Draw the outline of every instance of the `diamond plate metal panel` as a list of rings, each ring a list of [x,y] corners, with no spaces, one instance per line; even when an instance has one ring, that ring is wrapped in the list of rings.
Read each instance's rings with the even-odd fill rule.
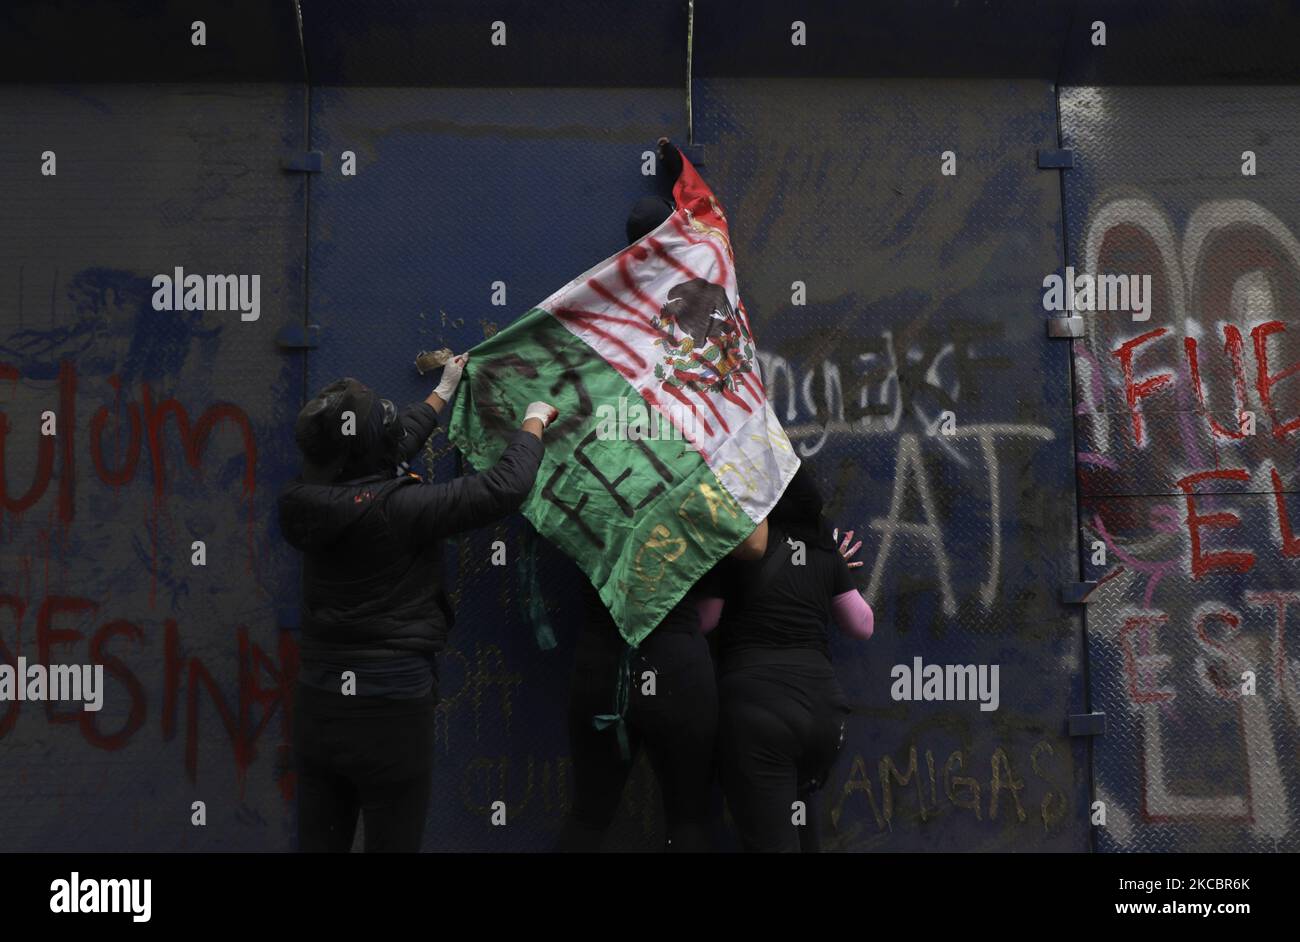
[[[1065,177],[1070,262],[1079,272],[1149,274],[1157,289],[1147,321],[1120,314],[1086,316],[1087,336],[1074,342],[1082,538],[1090,578],[1102,582],[1087,613],[1092,706],[1108,714],[1108,731],[1096,751],[1097,798],[1108,806],[1108,826],[1097,829],[1097,847],[1108,850],[1293,850],[1299,847],[1296,664],[1285,643],[1297,617],[1289,608],[1300,565],[1294,527],[1300,382],[1288,373],[1300,360],[1300,250],[1293,157],[1300,140],[1297,93],[1291,88],[1215,89],[1072,88],[1061,91],[1062,142],[1076,152],[1076,166]],[[1246,150],[1254,153],[1258,173],[1243,175]],[[1256,689],[1243,695],[1244,673],[1254,673]],[[1254,420],[1253,434],[1245,434],[1244,412]],[[1124,350],[1131,351],[1131,375],[1124,368]]]
[[[696,82],[697,137],[709,147],[709,178],[726,207],[736,245],[738,272],[758,338],[769,395],[791,438],[827,484],[833,517],[865,538],[861,585],[877,613],[877,636],[865,644],[835,641],[836,670],[855,707],[844,755],[823,797],[821,825],[827,847],[856,850],[1086,849],[1087,762],[1084,743],[1066,737],[1067,715],[1083,705],[1081,627],[1078,612],[1059,604],[1058,586],[1078,579],[1070,466],[1068,347],[1047,337],[1038,294],[1042,276],[1061,265],[1058,174],[1037,169],[1036,154],[1056,144],[1054,94],[1047,83],[729,80]],[[926,663],[1000,665],[1000,706],[986,713],[970,702],[894,702],[890,669],[920,656]],[[955,151],[957,176],[941,175],[942,154]],[[944,411],[954,414],[954,434],[945,436],[939,426]],[[794,304],[797,282],[806,288],[806,305]]]
[[[292,781],[286,774],[288,727],[285,694],[293,677],[295,641],[278,623],[297,566],[273,524],[274,492],[298,461],[289,429],[303,389],[303,360],[276,351],[274,333],[285,320],[302,320],[303,180],[280,171],[279,155],[304,140],[304,93],[283,86],[172,86],[28,87],[0,89],[0,200],[7,216],[0,233],[0,405],[5,450],[0,455],[0,658],[105,664],[103,711],[84,714],[65,704],[6,703],[0,711],[0,846],[12,851],[281,850],[290,846]],[[260,318],[244,323],[237,311],[156,311],[151,279],[178,266],[190,273],[260,275]],[[55,411],[58,435],[41,440],[41,412]],[[57,176],[41,176],[41,155],[47,149],[57,157]],[[195,800],[207,805],[207,827],[190,824]],[[193,540],[206,543],[206,565],[193,565]]]
[[[1219,4],[1193,23],[1168,4],[1101,4],[1116,56],[1080,49],[1090,27],[1079,3],[1020,5],[995,38],[1010,55],[1031,36],[1057,36],[1011,63],[969,40],[986,22],[966,4],[886,5],[853,24],[819,1],[801,13],[821,51],[795,59],[786,14],[764,1],[743,17],[697,2],[695,130],[735,235],[740,275],[778,415],[829,486],[832,513],[865,537],[862,583],[877,610],[879,635],[865,646],[835,640],[837,668],[855,709],[844,756],[824,796],[819,821],[827,848],[859,850],[1296,850],[1300,682],[1295,660],[1300,373],[1300,251],[1292,156],[1300,143],[1297,93],[1291,88],[1066,88],[1056,101],[1050,74],[1109,82],[1295,77],[1285,30],[1294,4]],[[292,846],[292,777],[285,774],[297,561],[275,531],[272,495],[297,464],[289,424],[304,391],[348,372],[402,400],[428,393],[410,363],[420,349],[469,346],[620,245],[626,207],[651,187],[639,165],[658,134],[684,135],[681,72],[683,4],[565,4],[545,20],[514,2],[491,16],[471,3],[365,11],[330,0],[303,0],[306,57],[317,81],[529,85],[491,89],[321,88],[310,92],[260,85],[0,89],[0,192],[9,218],[0,235],[0,410],[5,417],[0,518],[0,656],[107,661],[108,707],[90,718],[22,703],[0,713],[0,795],[22,814],[0,815],[0,843],[11,849],[286,849]],[[447,567],[462,619],[446,656],[427,849],[539,850],[551,847],[571,791],[563,718],[580,576],[567,560],[510,524],[457,541]],[[1047,339],[1041,280],[1064,267],[1151,275],[1150,315],[1089,313],[1081,341]],[[152,310],[150,277],[175,268],[261,274],[261,316]],[[1000,665],[1000,706],[891,700],[892,666],[925,663]],[[297,17],[240,3],[231,16],[268,25],[210,76],[298,78]],[[653,778],[643,763],[629,782],[613,848],[656,848],[661,828]],[[174,51],[117,70],[107,48],[63,75],[195,78],[212,64]],[[28,79],[65,35],[50,19],[25,18],[7,76]],[[758,73],[1035,76],[972,82],[739,78]],[[537,587],[560,646],[539,654],[526,611]],[[1067,737],[1068,715],[1104,711],[1107,731],[1091,743]],[[1060,604],[1060,588],[1091,579],[1085,661],[1080,608]],[[279,352],[276,335],[322,323],[318,349]],[[503,63],[480,38],[500,14],[517,44]],[[320,149],[321,173],[283,173],[282,157]],[[439,437],[426,460],[437,477],[454,473],[455,459]],[[1071,149],[1072,170],[1039,170],[1038,153]],[[146,46],[173,30],[144,3]],[[491,829],[487,806],[509,800],[511,828]],[[56,150],[60,174],[43,179],[32,155]],[[116,12],[87,3],[80,24],[115,23]],[[508,543],[508,573],[487,564],[494,539]],[[50,442],[34,431],[47,407],[61,424]],[[188,825],[193,800],[208,802],[209,828]],[[1105,802],[1106,827],[1088,828],[1092,798]],[[207,540],[207,566],[189,563],[195,538]],[[356,156],[356,176],[339,173],[344,150]],[[959,172],[939,173],[950,149]]]
[[[641,175],[642,155],[662,133],[679,137],[682,93],[674,89],[539,90],[325,89],[312,90],[312,146],[325,153],[325,171],[312,179],[310,319],[323,325],[320,349],[307,354],[313,389],[342,374],[355,375],[396,401],[423,399],[431,387],[412,366],[418,351],[445,346],[467,349],[624,244],[624,220],[635,199],[653,190],[653,181]],[[477,532],[449,544],[448,581],[459,617],[440,667],[444,701],[440,708],[432,803],[424,846],[428,850],[546,850],[552,848],[570,798],[565,714],[576,627],[583,617],[576,590],[583,577],[569,560],[543,543],[532,549],[519,519]],[[654,849],[661,843],[658,799],[644,762],[629,785],[610,848]],[[542,596],[559,642],[558,649],[541,653],[533,640],[522,554],[535,553]],[[439,431],[428,456],[439,479],[456,472],[450,447]],[[508,801],[510,827],[490,826],[490,804],[499,798]],[[341,176],[338,159],[345,149],[357,154],[357,176]],[[507,570],[490,565],[493,540],[507,542]],[[497,282],[504,286],[506,304],[494,307],[492,297]]]

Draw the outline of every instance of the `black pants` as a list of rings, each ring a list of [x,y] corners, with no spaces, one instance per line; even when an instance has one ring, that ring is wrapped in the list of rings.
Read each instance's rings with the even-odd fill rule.
[[[810,649],[740,651],[726,656],[719,684],[719,769],[727,805],[747,852],[810,852],[818,849],[815,792],[825,784],[842,747],[848,708],[829,662],[820,652]],[[796,800],[804,802],[804,824],[797,824]]]
[[[593,715],[613,713],[618,669],[623,643],[615,633],[598,627],[586,630],[579,641],[569,707],[569,734],[575,782],[573,803],[557,848],[563,851],[596,851],[617,812],[626,780],[642,746],[646,751],[663,795],[667,851],[698,852],[710,849],[707,834],[717,719],[716,680],[707,642],[699,633],[667,631],[652,633],[633,656],[626,718],[630,757],[622,757],[616,729],[594,729]],[[645,671],[655,671],[653,696],[643,694]]]
[[[295,701],[294,736],[298,778],[298,827],[300,852],[348,852],[351,848],[359,815],[363,815],[365,852],[416,852],[420,849],[429,797],[433,761],[435,693],[412,699],[348,696],[299,684]]]

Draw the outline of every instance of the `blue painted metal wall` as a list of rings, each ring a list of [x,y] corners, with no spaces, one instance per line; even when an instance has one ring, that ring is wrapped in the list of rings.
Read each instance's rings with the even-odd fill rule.
[[[741,278],[766,360],[765,380],[780,420],[829,487],[836,520],[865,536],[863,584],[883,631],[868,644],[838,644],[834,652],[840,678],[856,707],[844,757],[827,792],[822,827],[836,846],[855,849],[1086,848],[1084,747],[1064,736],[1065,718],[1082,690],[1079,616],[1059,603],[1056,588],[1076,575],[1070,476],[1068,350],[1045,340],[1043,313],[1032,306],[1041,277],[1060,260],[1058,179],[1036,167],[1036,149],[1055,143],[1055,102],[1050,84],[1042,81],[903,82],[886,80],[804,81],[735,78],[698,82],[698,131],[708,143],[710,180],[727,201]],[[890,668],[919,656],[927,662],[999,664],[1001,707],[983,714],[971,703],[896,703],[889,698]],[[939,174],[940,154],[957,153],[957,175]],[[796,280],[807,285],[806,307],[790,303]],[[956,420],[955,435],[937,432],[945,410]]]
[[[6,129],[0,175],[0,200],[6,208],[0,252],[0,351],[4,502],[0,550],[0,656],[60,663],[104,663],[107,689],[103,712],[79,714],[62,704],[6,703],[0,713],[1,848],[10,849],[277,849],[289,842],[286,700],[295,645],[277,615],[296,584],[297,564],[274,525],[275,484],[298,465],[289,428],[303,389],[303,363],[276,350],[275,329],[303,311],[305,181],[278,171],[279,156],[305,135],[304,91],[283,84],[0,87],[0,121]],[[154,311],[151,279],[180,266],[192,273],[256,272],[261,276],[261,318],[245,324],[238,313]],[[200,799],[208,806],[208,827],[191,827],[189,806]],[[55,153],[57,176],[40,177],[40,154]],[[41,413],[56,412],[56,436],[41,437]],[[192,541],[206,542],[206,566],[192,566]]]
[[[1064,175],[1071,264],[1082,270],[1153,273],[1154,303],[1147,321],[1112,312],[1088,318],[1086,335],[1074,344],[1082,540],[1105,545],[1105,561],[1088,560],[1089,578],[1102,582],[1087,612],[1093,705],[1108,714],[1109,732],[1096,743],[1096,797],[1109,807],[1108,827],[1098,829],[1099,847],[1109,850],[1295,850],[1299,845],[1297,739],[1300,705],[1295,659],[1300,545],[1286,539],[1297,513],[1297,381],[1274,379],[1300,360],[1300,251],[1295,172],[1300,129],[1294,89],[1068,88],[1061,95],[1062,136],[1076,154],[1076,168]],[[1129,406],[1127,390],[1148,380],[1164,384]],[[1119,353],[1132,343],[1132,383],[1127,383]],[[1246,671],[1258,678],[1254,694],[1241,694]],[[1257,173],[1242,174],[1246,151],[1254,155]],[[1250,413],[1254,433],[1244,434],[1241,413]],[[1195,516],[1233,515],[1202,526]]]
[[[801,9],[813,55],[797,55],[782,5],[760,1],[738,18],[723,3],[696,2],[692,112],[703,172],[729,211],[740,277],[777,413],[827,485],[836,520],[864,536],[862,583],[878,613],[878,637],[833,649],[855,716],[818,822],[829,847],[848,850],[1103,850],[1294,847],[1296,681],[1278,612],[1295,580],[1269,471],[1293,491],[1294,435],[1276,438],[1257,389],[1250,328],[1296,314],[1293,90],[1244,87],[1151,88],[1149,82],[1296,81],[1283,44],[1290,4],[1213,4],[1197,26],[1168,4],[1014,4],[996,19],[969,5],[890,3],[862,18],[820,1]],[[0,714],[0,797],[26,813],[0,815],[0,844],[10,849],[289,849],[293,827],[285,700],[296,651],[297,562],[277,534],[270,500],[296,464],[289,423],[307,391],[350,373],[402,400],[428,393],[411,364],[420,349],[469,347],[620,246],[626,208],[652,186],[640,165],[659,134],[686,139],[685,4],[565,2],[543,16],[516,2],[487,17],[472,3],[380,7],[307,0],[295,6],[134,3],[115,15],[92,3],[61,4],[62,20],[23,4],[6,12],[7,77],[48,84],[0,87],[0,117],[15,130],[0,146],[0,399],[4,502],[0,527],[0,656],[115,657],[108,709],[88,726],[26,706]],[[457,540],[448,568],[461,619],[445,660],[427,849],[543,850],[552,844],[572,790],[562,717],[576,621],[576,567],[514,523]],[[1075,345],[1045,337],[1042,277],[1096,259],[1119,270],[1156,266],[1163,295],[1147,325],[1098,320]],[[158,314],[149,307],[149,278],[174,268],[262,273],[262,319],[248,325],[229,313]],[[1241,466],[1250,481],[1209,480],[1232,495],[1199,505],[1242,515],[1238,532],[1207,530],[1207,550],[1249,546],[1259,557],[1248,574],[1192,573],[1180,474]],[[999,664],[1001,705],[893,703],[889,669],[918,655],[927,662]],[[1231,417],[1234,382],[1222,324],[1238,324],[1260,436],[1241,444],[1212,436],[1184,365],[1183,335],[1199,337],[1210,414]],[[1159,325],[1171,332],[1139,354],[1137,375],[1177,373],[1174,391],[1142,400],[1151,437],[1136,447],[1115,346]],[[524,611],[527,581],[487,565],[493,539],[534,561],[560,647],[538,652]],[[653,849],[662,839],[653,779],[644,763],[634,773],[611,845]],[[98,44],[81,56],[32,56],[30,48],[56,48],[79,12],[87,36],[130,24],[130,66],[118,70]],[[170,45],[200,15],[223,52],[206,63]],[[1068,715],[1105,710],[1110,729],[1097,741],[1067,735]],[[1059,591],[1081,577],[1106,580],[1086,609],[1060,604]],[[279,329],[320,324],[319,349],[278,350]],[[1274,375],[1297,358],[1292,337],[1274,332],[1266,344]],[[1258,666],[1257,701],[1222,694],[1244,665]],[[320,174],[285,173],[280,158],[311,149],[324,155]],[[456,473],[455,457],[439,435],[424,459],[438,477]],[[1073,170],[1039,170],[1038,150],[1073,147]],[[1286,379],[1270,388],[1281,422],[1300,411]],[[38,445],[38,415],[59,409],[60,438]],[[1092,18],[1107,17],[1112,40],[1103,54],[1088,43]],[[488,804],[508,800],[511,826],[489,827]],[[1239,152],[1259,151],[1260,176],[1241,177]],[[59,176],[40,178],[38,154],[58,151]],[[190,540],[209,541],[208,567],[190,566]],[[486,43],[492,19],[508,23],[505,50]],[[194,799],[209,804],[207,829],[188,825]],[[953,413],[957,435],[932,434],[942,411]],[[1089,824],[1094,799],[1107,804],[1106,827]],[[944,151],[955,153],[957,175],[939,173]],[[1108,548],[1106,566],[1090,562],[1096,539]],[[355,154],[356,176],[340,174],[343,152]]]
[[[595,262],[622,248],[625,211],[654,185],[640,174],[641,154],[680,119],[680,93],[669,89],[404,89],[329,87],[312,92],[312,146],[327,154],[327,171],[313,181],[310,250],[310,309],[313,321],[322,325],[323,347],[308,357],[309,385],[315,389],[340,375],[354,375],[396,399],[423,399],[430,389],[411,365],[419,350],[468,349]],[[525,612],[527,587],[514,567],[506,572],[489,564],[493,540],[504,539],[512,562],[527,552],[520,520],[456,540],[450,579],[459,622],[441,666],[442,692],[434,788],[446,798],[432,805],[426,847],[463,849],[545,849],[553,844],[568,798],[567,736],[563,720],[575,632],[564,629],[582,618],[575,590],[582,575],[559,553],[542,548],[539,578],[561,645],[548,653],[538,651]],[[626,843],[653,842],[658,823],[644,767],[633,783]],[[456,473],[450,447],[440,431],[424,460],[440,477]],[[499,798],[509,802],[510,827],[489,827],[490,805]],[[342,177],[333,166],[344,149],[356,152],[358,175]],[[504,284],[506,305],[493,306],[494,284]]]

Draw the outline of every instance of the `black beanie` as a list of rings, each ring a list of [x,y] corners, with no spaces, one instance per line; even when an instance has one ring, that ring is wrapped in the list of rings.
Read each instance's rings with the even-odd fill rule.
[[[626,223],[627,243],[631,245],[655,229],[674,212],[675,207],[669,201],[657,196],[648,196],[640,199],[634,204]]]
[[[384,411],[381,399],[365,385],[352,378],[344,378],[329,384],[302,408],[295,422],[295,439],[303,456],[303,480],[309,483],[327,483],[361,477],[379,471],[387,459],[384,429]],[[344,434],[344,412],[354,413],[353,434]]]
[[[823,499],[817,486],[814,474],[808,462],[804,460],[796,471],[779,499],[769,513],[769,521],[782,527],[785,531],[814,544],[833,549],[835,545],[830,526],[823,516]]]

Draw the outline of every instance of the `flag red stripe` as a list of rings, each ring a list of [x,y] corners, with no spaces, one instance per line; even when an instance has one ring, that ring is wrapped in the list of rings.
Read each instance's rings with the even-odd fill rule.
[[[674,268],[689,278],[701,278],[701,276],[672,256],[657,239],[650,238],[646,241],[660,258]]]
[[[563,320],[578,321],[582,322],[585,327],[600,337],[609,341],[623,350],[639,370],[644,370],[647,364],[637,351],[620,338],[598,327],[588,318],[575,317],[568,308],[557,308],[552,313]],[[629,370],[609,357],[603,357],[627,376]]]
[[[713,432],[706,418],[700,417],[696,408],[682,393],[679,388],[669,384],[664,384],[663,388],[671,395],[677,399],[691,411],[699,420],[703,424],[706,434],[712,436]],[[642,389],[643,395],[647,392]]]
[[[751,412],[752,411],[747,403],[728,389],[723,388],[721,392],[724,397],[730,401],[738,405],[747,412]]]
[[[658,398],[652,388],[647,387],[638,389],[643,398],[673,425],[682,436],[684,440],[690,443],[707,463],[710,459],[708,450],[680,424],[672,411],[667,408]],[[686,405],[694,414],[696,409],[687,401]]]
[[[761,406],[764,400],[764,398],[753,390],[749,385],[752,374],[739,374],[738,381],[741,388],[755,400],[755,406]]]
[[[636,320],[602,312],[597,312],[569,307],[555,307],[554,314],[567,316],[572,319],[608,321],[632,327],[648,335],[652,336],[668,338],[668,333],[661,328],[656,328],[642,320]]]
[[[588,287],[606,301],[617,306],[632,315],[641,318],[646,318],[646,313],[626,303],[595,278],[590,278],[586,283]],[[654,311],[652,306],[652,316]]]
[[[708,380],[703,374],[696,374],[674,369],[675,377],[686,384],[693,394],[707,405],[714,415],[724,433],[730,434],[729,427],[710,396],[696,388],[694,384]]]
[[[706,393],[693,389],[692,391],[701,399],[702,399],[713,413],[716,419],[721,426],[724,433],[730,435],[730,430],[725,420],[710,396]]]
[[[631,274],[627,254],[619,256],[618,263],[619,273],[625,287],[650,309],[652,315],[658,312],[658,306],[654,300],[640,288]]]

